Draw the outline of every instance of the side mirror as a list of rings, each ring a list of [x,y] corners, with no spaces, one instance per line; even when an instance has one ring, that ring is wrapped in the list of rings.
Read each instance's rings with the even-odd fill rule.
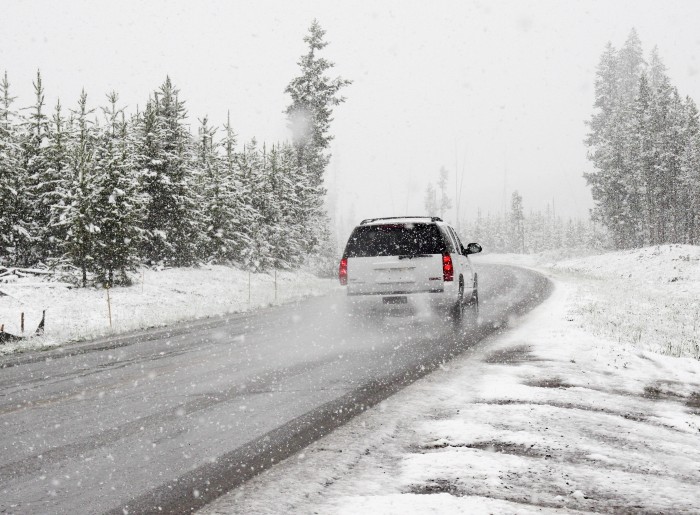
[[[474,254],[478,253],[482,251],[482,247],[477,243],[469,243],[463,253],[466,255]]]

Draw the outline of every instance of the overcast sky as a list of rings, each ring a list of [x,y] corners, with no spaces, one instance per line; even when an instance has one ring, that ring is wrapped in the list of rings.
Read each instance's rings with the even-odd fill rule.
[[[348,101],[337,109],[332,129],[335,136],[328,183],[338,199],[338,212],[347,224],[371,216],[424,213],[423,202],[427,182],[436,180],[442,164],[449,170],[452,186],[456,165],[465,177],[462,195],[462,213],[473,218],[477,208],[494,213],[503,209],[504,199],[517,189],[523,196],[526,210],[544,210],[553,201],[557,214],[584,217],[593,203],[581,173],[590,169],[583,141],[592,107],[594,71],[607,40],[620,47],[632,27],[636,28],[647,52],[656,44],[681,94],[700,100],[698,53],[700,49],[700,2],[684,1],[410,1],[354,2],[308,1],[153,1],[143,2],[64,1],[27,2],[0,0],[0,71],[6,69],[20,107],[32,104],[32,80],[40,67],[50,103],[59,96],[66,107],[74,105],[83,86],[94,105],[101,105],[108,90],[118,91],[124,105],[134,110],[169,74],[185,98],[193,125],[206,113],[214,123],[223,123],[227,110],[240,137],[272,142],[289,139],[283,111],[288,102],[283,89],[298,70],[296,63],[306,48],[302,40],[313,17],[319,19],[330,43],[323,54],[336,63],[336,73],[355,82],[343,92]]]

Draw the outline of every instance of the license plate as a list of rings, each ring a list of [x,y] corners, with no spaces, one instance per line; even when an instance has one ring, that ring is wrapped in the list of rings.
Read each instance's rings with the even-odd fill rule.
[[[383,303],[386,304],[407,304],[407,297],[403,296],[398,296],[400,297],[383,297]]]

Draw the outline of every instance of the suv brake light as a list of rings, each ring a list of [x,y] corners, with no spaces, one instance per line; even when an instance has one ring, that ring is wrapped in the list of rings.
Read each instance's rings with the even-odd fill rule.
[[[450,255],[446,253],[442,255],[443,263],[443,279],[445,282],[449,281],[453,281],[454,272],[452,260]]]
[[[343,257],[340,262],[338,275],[339,273],[339,280],[341,285],[347,285],[347,258]]]

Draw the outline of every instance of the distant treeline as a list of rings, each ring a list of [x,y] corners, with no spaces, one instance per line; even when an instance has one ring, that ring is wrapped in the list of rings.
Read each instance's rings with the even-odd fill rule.
[[[348,81],[327,78],[323,73],[333,65],[316,54],[324,46],[322,29],[314,22],[306,39],[310,51],[300,59],[301,74],[290,82],[286,90],[293,100],[285,113],[295,130],[293,141],[268,146],[251,140],[240,147],[230,121],[221,129],[211,126],[206,116],[200,120],[195,136],[190,132],[184,102],[169,77],[149,98],[144,109],[127,117],[115,93],[108,95],[106,106],[91,110],[84,91],[75,107],[67,112],[60,103],[47,115],[41,74],[36,74],[34,106],[22,111],[15,110],[6,73],[0,87],[0,265],[25,267],[40,264],[78,270],[83,285],[93,281],[106,284],[128,283],[128,271],[138,265],[187,266],[203,262],[232,263],[254,271],[297,267],[309,256],[333,251],[324,206],[323,174],[328,162],[329,124],[333,107],[344,100],[336,94]]]
[[[655,47],[646,63],[637,33],[633,30],[622,48],[618,50],[609,43],[601,58],[596,74],[594,113],[589,122],[590,132],[586,141],[590,149],[589,157],[595,168],[594,172],[585,174],[595,201],[594,218],[606,226],[616,248],[626,248],[665,243],[679,243],[700,244],[700,119],[695,102],[689,97],[682,98],[667,76],[665,67]]]
[[[510,209],[508,213],[493,214],[489,213],[485,215],[479,212],[476,218],[461,225],[460,233],[464,234],[466,239],[480,243],[487,252],[536,253],[546,251],[566,249],[602,249],[609,245],[607,233],[602,227],[588,220],[558,217],[549,205],[544,212],[532,210],[525,214],[522,197],[515,191],[512,196]]]

